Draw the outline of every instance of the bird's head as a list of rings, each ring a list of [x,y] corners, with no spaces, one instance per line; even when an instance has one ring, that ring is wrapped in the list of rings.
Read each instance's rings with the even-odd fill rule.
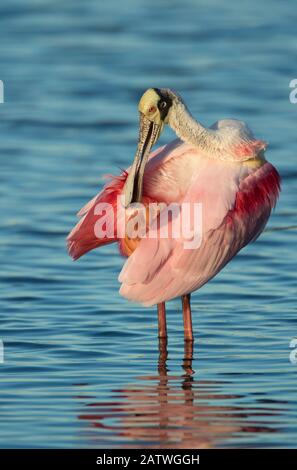
[[[164,124],[168,124],[168,118],[169,112],[174,102],[179,98],[174,92],[169,89],[163,89],[151,88],[146,91],[141,98],[139,102],[138,109],[141,115],[143,115],[145,118],[159,126],[163,129]]]
[[[144,93],[139,102],[138,108],[140,116],[138,145],[134,160],[127,178],[124,191],[125,197],[125,204],[126,208],[130,203],[136,202],[140,202],[142,197],[142,191],[144,170],[146,165],[151,148],[157,141],[165,125],[169,123],[170,114],[175,105],[182,100],[176,93],[169,89],[150,88]]]

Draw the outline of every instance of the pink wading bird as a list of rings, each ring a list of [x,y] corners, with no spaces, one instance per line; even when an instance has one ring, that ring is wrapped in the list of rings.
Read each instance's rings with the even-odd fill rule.
[[[245,123],[237,120],[220,120],[208,129],[193,118],[180,96],[171,90],[154,88],[146,91],[139,102],[140,122],[139,141],[134,161],[131,167],[106,185],[78,214],[82,218],[68,236],[69,254],[76,259],[93,249],[111,242],[118,242],[121,254],[128,257],[119,276],[121,284],[120,293],[129,300],[141,303],[146,306],[158,305],[159,338],[167,337],[165,302],[180,295],[182,300],[185,340],[193,341],[190,294],[212,278],[248,243],[255,240],[263,230],[279,195],[280,179],[278,172],[264,157],[265,142],[256,140]],[[141,202],[146,206],[151,202],[166,203],[201,203],[202,211],[201,245],[192,249],[185,248],[183,237],[175,238],[132,238],[126,235],[120,238],[115,231],[114,238],[98,238],[95,234],[94,227],[99,217],[94,209],[98,203],[109,203],[116,211],[118,195],[125,195],[125,208],[136,202]],[[165,123],[177,133],[178,139],[150,154],[151,149],[158,139]]]

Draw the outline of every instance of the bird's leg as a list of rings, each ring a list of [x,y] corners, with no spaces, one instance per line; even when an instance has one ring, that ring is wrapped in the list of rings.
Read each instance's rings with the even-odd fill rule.
[[[187,376],[191,376],[194,374],[194,370],[192,368],[193,356],[194,346],[194,342],[192,341],[185,341],[184,344],[184,353],[183,366],[182,366],[185,371]]]
[[[167,338],[159,338],[159,356],[158,369],[160,377],[166,377],[167,375],[167,367],[166,363],[168,355],[167,346]]]
[[[158,323],[159,335],[158,333],[159,338],[167,338],[167,334],[166,317],[166,311],[165,302],[163,302],[158,304]]]
[[[181,297],[182,299],[183,314],[184,328],[184,337],[185,341],[194,341],[192,325],[191,307],[190,304],[190,294],[186,294]]]

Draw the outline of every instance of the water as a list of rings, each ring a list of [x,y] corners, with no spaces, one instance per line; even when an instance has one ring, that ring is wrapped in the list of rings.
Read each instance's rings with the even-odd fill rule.
[[[0,105],[1,204],[1,338],[4,343],[5,363],[0,365],[0,446],[8,447],[295,447],[297,438],[297,365],[290,362],[290,341],[297,336],[296,292],[296,130],[297,106],[289,102],[289,81],[296,77],[296,10],[294,1],[247,2],[191,1],[107,1],[2,0],[0,8],[2,23],[0,34],[0,77],[5,83],[5,104]],[[267,157],[278,167],[283,179],[283,189],[280,201],[266,231],[256,243],[248,247],[214,280],[193,296],[194,323],[196,339],[195,351],[184,350],[180,301],[174,300],[168,304],[169,337],[168,358],[164,343],[158,347],[155,310],[130,304],[119,296],[117,279],[122,263],[115,246],[107,246],[73,264],[65,251],[65,237],[75,222],[75,213],[102,186],[101,175],[116,172],[129,164],[134,153],[137,134],[136,104],[143,91],[150,86],[171,87],[181,92],[192,111],[206,125],[227,116],[246,120],[259,137],[271,142]],[[169,130],[164,133],[163,143],[174,137]]]

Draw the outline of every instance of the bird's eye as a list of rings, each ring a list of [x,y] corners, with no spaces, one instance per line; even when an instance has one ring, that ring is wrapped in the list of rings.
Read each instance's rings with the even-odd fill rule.
[[[162,110],[166,109],[167,105],[167,102],[165,101],[161,101],[159,105],[159,108]]]
[[[155,106],[151,106],[148,110],[149,113],[152,113],[156,111],[156,107]]]

